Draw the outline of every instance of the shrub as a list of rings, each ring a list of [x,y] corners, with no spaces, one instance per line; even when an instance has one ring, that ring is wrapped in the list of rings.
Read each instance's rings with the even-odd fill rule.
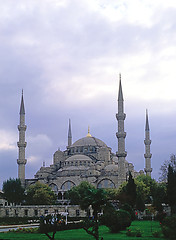
[[[124,230],[131,225],[131,217],[129,213],[127,211],[123,210],[117,210],[111,209],[111,211],[106,212],[102,217],[102,223],[107,226],[110,230],[111,232],[116,233],[122,230]]]
[[[127,236],[134,237],[141,237],[142,235],[141,230],[137,228],[135,229],[128,229],[126,233]]]
[[[161,225],[162,227],[162,231],[165,237],[170,239],[174,239],[175,240],[176,238],[176,215],[172,215],[172,216],[164,218],[164,219]]]
[[[156,217],[156,219],[160,222],[162,222],[166,216],[166,213],[164,212],[159,212]]]
[[[125,211],[129,212],[129,213],[131,217],[132,222],[134,219],[135,221],[136,216],[135,218],[135,213],[132,207],[127,203],[126,203],[122,205],[121,209],[125,210]]]
[[[158,238],[160,238],[161,234],[161,231],[155,231],[152,233],[153,237]]]
[[[39,232],[39,228],[19,228],[15,229],[9,230],[9,232],[25,233],[38,233]]]
[[[136,235],[134,231],[130,229],[127,229],[126,235],[131,237],[135,237]]]
[[[30,222],[30,223],[37,222],[39,221],[39,217],[3,217],[1,218],[0,219],[0,225],[8,225],[19,224],[23,224],[27,223],[26,224]]]

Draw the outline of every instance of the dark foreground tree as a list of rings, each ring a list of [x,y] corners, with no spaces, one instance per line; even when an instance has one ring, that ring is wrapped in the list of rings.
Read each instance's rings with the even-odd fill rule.
[[[24,199],[24,188],[22,187],[20,179],[11,179],[11,178],[8,180],[3,182],[3,187],[4,197],[6,198],[8,202],[18,204],[22,203],[22,202]]]
[[[86,210],[87,212],[90,207],[91,206],[93,210],[93,217],[90,219],[89,217],[85,223],[85,224],[83,228],[87,233],[91,235],[97,240],[99,240],[99,230],[98,232],[99,226],[98,213],[100,213],[102,209],[107,203],[107,199],[106,192],[102,189],[97,189],[93,186],[87,182],[82,182],[81,184],[77,186],[72,188],[68,193],[68,196],[71,201],[71,204],[79,204],[82,210]]]
[[[121,188],[119,189],[119,193],[118,197],[120,201],[123,205],[125,203],[129,204],[132,207],[134,207],[136,203],[136,199],[137,195],[136,188],[137,187],[132,176],[131,172],[129,172],[129,175],[128,182],[123,184]]]
[[[168,173],[167,190],[167,194],[168,202],[171,208],[171,214],[176,214],[176,171],[174,171],[172,167],[169,165],[168,169]]]
[[[55,203],[56,197],[54,193],[51,188],[48,185],[38,182],[34,184],[29,186],[27,189],[26,194],[26,204],[35,205],[47,205]]]
[[[126,191],[129,197],[129,202],[127,203],[133,207],[135,206],[136,200],[137,195],[136,188],[137,187],[132,176],[131,172],[129,172],[129,177],[128,182],[126,186]]]

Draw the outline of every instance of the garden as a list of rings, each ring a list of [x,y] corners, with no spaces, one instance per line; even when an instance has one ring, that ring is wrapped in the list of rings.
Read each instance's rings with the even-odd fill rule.
[[[161,227],[159,222],[157,221],[133,221],[130,227],[126,230],[122,231],[118,233],[111,233],[108,227],[104,226],[104,225],[99,227],[99,230],[100,240],[102,236],[104,240],[113,240],[118,239],[123,240],[130,239],[128,240],[152,239],[150,240],[164,239],[164,238],[161,232]],[[19,231],[14,232],[0,233],[0,239],[6,239],[11,240],[9,239],[18,240],[22,239],[29,240],[46,240],[49,238],[44,234],[40,234],[42,233],[37,232],[37,229],[32,230],[32,229],[25,230],[21,229],[17,230]],[[82,229],[75,229],[71,230],[61,231],[56,232],[55,237],[56,240],[89,240],[94,239],[94,237],[89,235]],[[131,234],[128,233],[130,232]]]
[[[163,183],[159,183],[147,176],[143,175],[139,176],[134,180],[130,171],[129,174],[128,182],[123,183],[119,189],[99,189],[87,182],[83,182],[72,188],[66,193],[71,205],[79,205],[81,209],[85,211],[87,215],[83,221],[73,222],[68,224],[63,218],[61,214],[49,214],[40,216],[40,226],[38,229],[32,228],[25,229],[21,228],[4,233],[0,233],[0,239],[27,239],[35,240],[39,239],[62,240],[93,239],[98,240],[129,239],[133,240],[140,239],[176,239],[176,190],[175,186],[176,180],[176,172],[169,164],[167,178],[167,184]],[[166,213],[163,207],[163,202],[168,204],[170,208],[170,216],[166,218]],[[145,214],[143,220],[139,217],[145,209]],[[38,185],[32,187],[40,188],[49,189],[38,184]],[[92,210],[92,216],[90,213],[90,207]],[[7,219],[2,219],[5,223]],[[30,199],[34,199],[31,195]],[[115,202],[118,206],[114,205]]]

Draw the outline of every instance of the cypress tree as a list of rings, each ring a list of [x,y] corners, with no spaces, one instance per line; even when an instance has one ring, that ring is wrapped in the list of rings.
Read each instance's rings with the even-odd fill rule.
[[[128,196],[129,206],[130,204],[133,208],[136,203],[136,199],[137,195],[136,190],[136,185],[132,176],[131,172],[129,172],[129,177],[128,182],[126,186],[126,193]]]
[[[173,170],[173,166],[172,168],[169,164],[168,170],[167,183],[167,194],[168,202],[171,208],[171,214],[175,214],[176,212],[176,171]]]

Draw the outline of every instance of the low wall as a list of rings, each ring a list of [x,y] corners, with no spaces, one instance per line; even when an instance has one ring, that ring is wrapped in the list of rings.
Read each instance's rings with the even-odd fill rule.
[[[56,214],[66,212],[68,212],[68,216],[71,217],[76,217],[81,216],[79,217],[84,217],[86,216],[86,212],[80,209],[79,205],[66,205],[68,206],[60,205],[31,205],[29,206],[20,205],[16,206],[0,206],[0,217],[38,217],[43,215],[52,214]]]

